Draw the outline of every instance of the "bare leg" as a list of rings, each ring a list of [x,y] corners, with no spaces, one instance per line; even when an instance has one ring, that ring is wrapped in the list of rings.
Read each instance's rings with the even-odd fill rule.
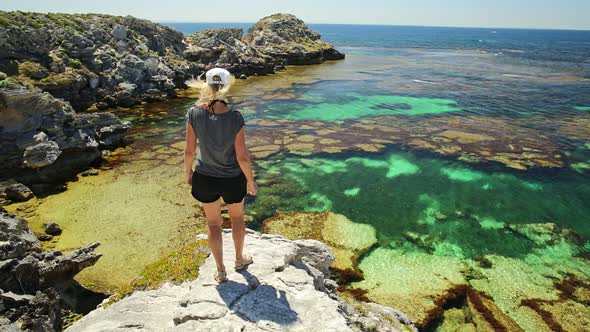
[[[222,231],[222,221],[220,207],[220,201],[218,200],[212,203],[202,203],[204,209],[208,225],[208,244],[211,251],[214,257],[218,271],[224,271],[225,267],[223,263]]]
[[[227,205],[230,218],[231,222],[232,231],[232,235],[234,242],[236,256],[236,260],[242,259],[242,255],[244,243],[245,235],[244,210],[244,199],[240,203],[230,204]]]

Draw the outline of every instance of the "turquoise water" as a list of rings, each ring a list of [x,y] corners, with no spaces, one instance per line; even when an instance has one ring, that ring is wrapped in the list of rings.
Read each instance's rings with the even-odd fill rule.
[[[363,95],[356,93],[343,93],[337,95],[333,95],[331,100],[325,100],[319,95],[308,94],[303,96],[303,102],[293,104],[290,100],[283,104],[279,99],[265,106],[263,113],[266,118],[275,119],[304,120],[320,120],[324,121],[354,119],[366,116],[391,115],[412,115],[435,114],[458,111],[462,110],[456,106],[456,102],[451,100],[432,98],[422,98],[407,96],[381,95]]]
[[[467,165],[451,161],[435,159],[406,152],[390,152],[379,156],[359,156],[344,158],[303,158],[293,157],[265,165],[266,171],[294,179],[297,186],[304,188],[305,196],[295,196],[279,202],[275,208],[282,210],[293,210],[292,206],[304,205],[308,211],[328,210],[345,215],[352,221],[375,226],[379,240],[385,243],[404,241],[406,232],[415,232],[428,235],[457,246],[461,250],[460,257],[474,257],[489,254],[496,254],[509,257],[523,257],[536,247],[531,241],[509,230],[504,226],[535,223],[556,223],[569,228],[573,228],[586,237],[590,236],[590,224],[586,221],[590,211],[590,184],[584,176],[572,171],[548,178],[546,174],[515,175],[510,173],[479,170]],[[261,196],[266,192],[262,186]]]

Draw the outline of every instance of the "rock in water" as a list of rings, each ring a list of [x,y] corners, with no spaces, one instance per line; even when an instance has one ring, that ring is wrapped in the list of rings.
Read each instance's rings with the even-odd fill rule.
[[[81,331],[117,330],[128,331],[140,329],[158,331],[366,331],[369,327],[377,331],[416,331],[411,322],[402,314],[390,308],[379,306],[363,306],[360,311],[340,298],[331,290],[328,267],[334,258],[325,244],[314,240],[302,240],[292,241],[277,235],[262,234],[248,230],[245,242],[245,252],[253,255],[254,263],[241,272],[233,272],[232,265],[235,254],[231,233],[225,229],[223,235],[224,255],[228,272],[228,281],[220,285],[212,278],[216,267],[213,257],[209,256],[199,270],[199,277],[195,280],[186,281],[179,285],[166,284],[159,289],[146,291],[136,291],[129,296],[105,308],[100,306],[65,330],[70,332]],[[207,238],[203,233],[199,238]]]
[[[62,232],[60,225],[54,222],[51,222],[47,224],[45,228],[45,233],[51,235],[60,235]]]
[[[345,55],[334,49],[333,45],[327,43],[321,40],[320,34],[310,29],[304,22],[293,15],[278,13],[263,18],[256,23],[248,30],[248,34],[244,37],[244,41],[255,47],[262,52],[277,58],[281,58],[288,64],[315,64],[330,60],[344,59]]]

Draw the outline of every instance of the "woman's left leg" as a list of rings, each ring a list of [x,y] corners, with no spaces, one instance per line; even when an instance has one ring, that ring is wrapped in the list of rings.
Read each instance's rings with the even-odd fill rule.
[[[209,247],[214,257],[218,271],[225,271],[225,267],[223,263],[222,231],[222,220],[220,206],[220,201],[219,199],[214,202],[210,203],[202,203],[205,213],[208,225],[208,241]]]

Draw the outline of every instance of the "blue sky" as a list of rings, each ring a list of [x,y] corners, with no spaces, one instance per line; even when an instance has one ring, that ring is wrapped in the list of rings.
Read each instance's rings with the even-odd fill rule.
[[[590,0],[388,0],[369,0],[361,1],[341,0],[337,1],[323,0],[262,0],[258,1],[230,0],[207,1],[189,0],[67,0],[0,0],[0,9],[45,12],[88,13],[102,13],[120,15],[130,15],[161,22],[254,22],[267,15],[278,12],[285,12],[294,14],[308,23],[333,23],[450,26],[577,29],[590,30]]]

